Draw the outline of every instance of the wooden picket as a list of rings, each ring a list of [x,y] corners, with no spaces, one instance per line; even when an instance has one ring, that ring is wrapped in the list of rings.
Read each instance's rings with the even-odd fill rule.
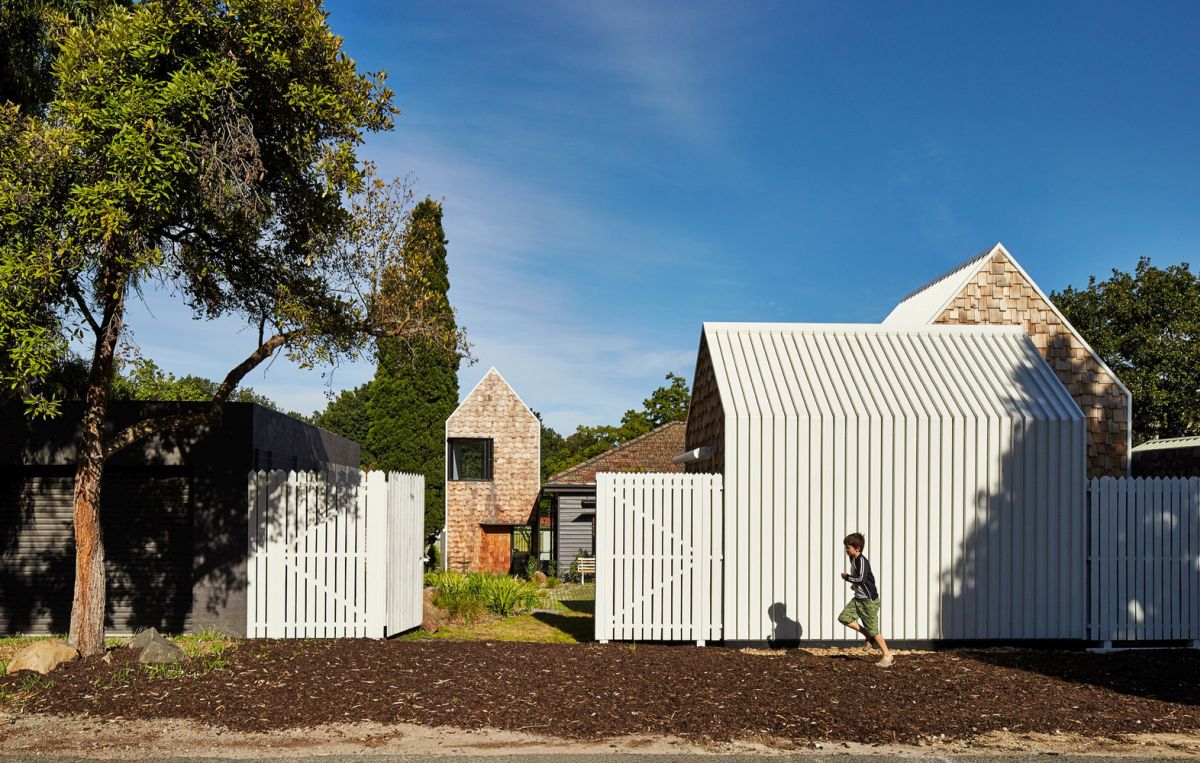
[[[722,476],[707,474],[602,474],[597,475],[595,636],[598,641],[627,640],[694,641],[699,644],[722,638],[721,601]]]
[[[248,479],[247,588],[247,633],[248,637],[288,638],[383,637],[416,627],[421,620],[424,477],[420,475],[335,469],[318,472],[250,471]]]
[[[1090,583],[1089,638],[1110,644],[1115,641],[1189,641],[1200,647],[1200,478],[1173,478],[1135,479],[1106,477],[1090,481],[1089,579]]]

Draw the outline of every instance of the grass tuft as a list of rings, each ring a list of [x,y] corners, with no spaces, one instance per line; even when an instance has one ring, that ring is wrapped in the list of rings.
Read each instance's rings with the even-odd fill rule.
[[[434,605],[447,610],[453,617],[457,611],[466,622],[473,622],[485,611],[504,618],[535,609],[539,605],[538,587],[534,584],[506,575],[483,573],[465,573],[447,571],[426,573],[424,585],[435,588]]]

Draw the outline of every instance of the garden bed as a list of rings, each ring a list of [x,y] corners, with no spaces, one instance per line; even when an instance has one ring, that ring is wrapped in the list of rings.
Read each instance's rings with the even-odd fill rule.
[[[698,740],[760,739],[777,741],[852,740],[874,743],[925,743],[967,739],[990,733],[1031,734],[1079,733],[1109,736],[1138,733],[1193,733],[1200,729],[1200,653],[1193,651],[1130,652],[1108,655],[1007,650],[901,654],[892,670],[879,670],[864,650],[815,654],[802,650],[756,652],[710,647],[643,645],[572,645],[459,641],[262,641],[249,641],[226,653],[226,666],[157,678],[138,668],[128,650],[115,650],[111,664],[92,658],[66,666],[23,698],[24,712],[143,720],[182,718],[241,731],[265,731],[364,721],[510,730],[582,739],[638,734],[669,735]]]

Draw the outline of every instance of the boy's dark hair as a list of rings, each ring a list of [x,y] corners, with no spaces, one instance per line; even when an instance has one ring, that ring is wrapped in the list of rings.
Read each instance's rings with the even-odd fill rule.
[[[856,548],[860,551],[865,547],[865,537],[860,533],[856,532],[848,535],[844,538],[843,545]]]

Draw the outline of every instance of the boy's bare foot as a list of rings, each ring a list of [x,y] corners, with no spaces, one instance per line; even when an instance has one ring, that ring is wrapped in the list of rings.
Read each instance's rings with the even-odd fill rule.
[[[890,653],[880,659],[876,664],[876,666],[882,668],[886,668],[890,667],[894,663],[894,656]]]

